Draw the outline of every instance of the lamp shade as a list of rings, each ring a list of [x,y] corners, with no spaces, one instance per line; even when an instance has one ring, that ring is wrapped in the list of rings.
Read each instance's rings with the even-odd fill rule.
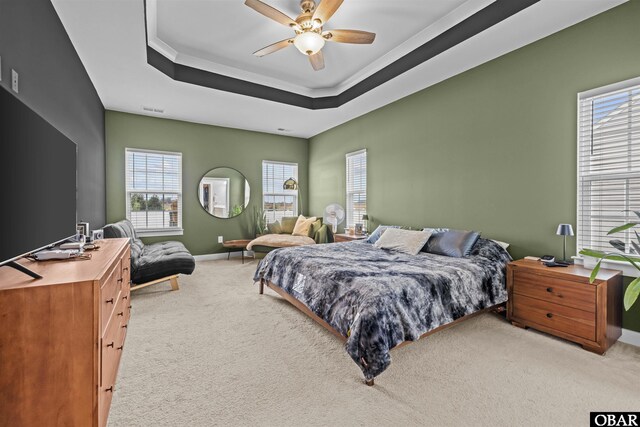
[[[361,219],[364,221],[367,221],[369,219],[367,214],[363,214]]]
[[[556,233],[557,235],[566,236],[573,236],[574,232],[571,224],[559,224]]]
[[[297,181],[293,178],[292,177],[283,182],[283,189],[286,190],[296,190],[298,189],[298,185]]]

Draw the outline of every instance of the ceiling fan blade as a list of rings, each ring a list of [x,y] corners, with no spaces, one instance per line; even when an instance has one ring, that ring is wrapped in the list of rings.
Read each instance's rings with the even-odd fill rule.
[[[324,59],[322,51],[320,51],[315,54],[308,57],[314,70],[317,71],[324,69],[325,65],[324,63]]]
[[[341,5],[343,2],[343,0],[321,0],[320,4],[316,9],[313,15],[312,19],[315,20],[317,19],[321,21],[321,25],[325,25],[327,22]]]
[[[293,39],[285,39],[265,47],[253,53],[253,55],[260,57],[273,53],[290,45],[293,44]]]
[[[331,41],[341,43],[364,44],[372,44],[377,34],[369,32],[357,30],[329,30],[323,32],[322,35],[327,41]]]
[[[279,23],[288,27],[299,28],[298,24],[291,18],[285,14],[274,8],[259,0],[246,0],[244,4],[251,8],[269,18]]]

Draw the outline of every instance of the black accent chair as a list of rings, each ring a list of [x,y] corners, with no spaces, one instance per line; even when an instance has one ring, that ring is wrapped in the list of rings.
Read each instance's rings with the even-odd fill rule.
[[[131,276],[132,284],[131,291],[161,282],[170,281],[172,290],[179,290],[178,279],[178,274],[191,274],[195,268],[195,259],[181,242],[173,241],[162,242],[146,245],[138,238],[131,222],[125,219],[116,223],[106,225],[103,229],[105,238],[131,238]]]

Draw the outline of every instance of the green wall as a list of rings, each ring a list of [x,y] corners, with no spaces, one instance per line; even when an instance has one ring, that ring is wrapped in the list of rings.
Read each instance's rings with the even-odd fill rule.
[[[577,127],[577,96],[579,92],[640,76],[640,0],[633,0],[614,9],[325,132],[312,138],[309,150],[310,210],[314,212],[335,201],[345,204],[345,153],[364,148],[368,149],[368,213],[374,226],[381,223],[420,226],[440,226],[481,231],[484,236],[510,242],[513,257],[548,254],[562,255],[562,239],[554,234],[558,223],[576,223]],[[640,330],[640,309],[636,306],[633,313],[625,314],[625,327]],[[575,240],[570,238],[568,248],[575,253]]]
[[[300,183],[304,194],[308,194],[307,184],[308,168],[308,140],[302,139],[177,121],[110,111],[106,111],[107,208],[107,222],[115,222],[125,217],[125,148],[138,148],[181,152],[183,156],[183,236],[144,238],[147,243],[171,239],[182,241],[194,255],[220,252],[224,249],[217,242],[217,236],[222,235],[226,240],[250,237],[253,221],[253,206],[260,206],[262,197],[262,160],[274,160],[298,163]],[[198,200],[198,185],[202,176],[214,167],[229,167],[240,171],[249,180],[251,195],[249,208],[242,214],[232,219],[215,219],[203,210]]]

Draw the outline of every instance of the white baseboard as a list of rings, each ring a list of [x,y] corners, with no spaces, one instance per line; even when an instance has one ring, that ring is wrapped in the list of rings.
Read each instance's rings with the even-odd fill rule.
[[[640,332],[638,332],[623,328],[621,338],[620,336],[619,341],[623,342],[640,347]]]
[[[226,260],[229,255],[226,251],[222,253],[195,255],[194,257],[196,261],[203,261],[222,260]],[[230,257],[241,257],[241,251],[235,251],[230,253]],[[254,251],[244,251],[244,256],[250,258],[254,256]]]

